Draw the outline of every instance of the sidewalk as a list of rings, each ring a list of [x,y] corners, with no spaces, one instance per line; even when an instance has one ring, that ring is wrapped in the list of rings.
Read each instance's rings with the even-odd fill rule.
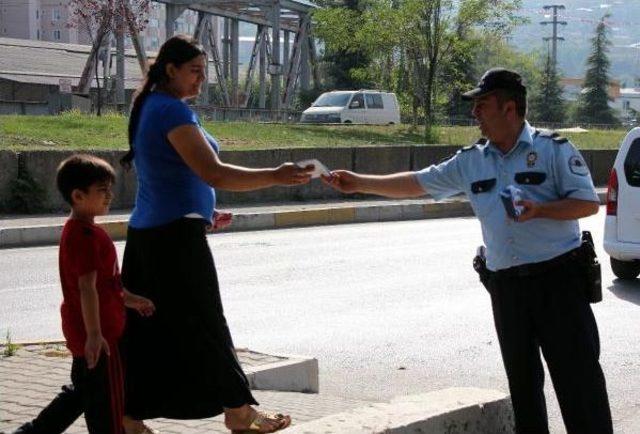
[[[10,432],[25,422],[31,420],[59,391],[61,386],[68,383],[71,363],[71,357],[63,344],[43,344],[20,347],[14,356],[7,357],[0,355],[0,432]],[[257,401],[264,403],[264,410],[289,412],[297,424],[302,423],[369,404],[368,402],[327,396],[321,394],[274,391],[254,391]],[[173,420],[161,419],[150,421],[149,425],[160,430],[163,434],[228,433],[220,417],[200,420]],[[239,349],[238,356],[253,385],[252,377],[254,373],[263,370],[263,380],[273,379],[278,370],[273,367],[293,359],[281,356],[273,356]],[[66,432],[71,433],[86,433],[86,428],[82,417]],[[315,372],[317,378],[317,368]]]
[[[437,203],[431,198],[396,200],[375,199],[304,202],[227,207],[221,204],[220,208],[234,213],[233,223],[226,231],[237,231],[274,229],[315,225],[410,220],[472,216],[473,212],[469,203],[462,195]],[[58,241],[67,215],[56,215],[26,216],[0,216],[0,249],[42,245],[55,245]],[[129,215],[129,211],[116,211],[97,220],[115,240],[125,239]],[[606,188],[597,188],[601,203],[605,202]]]
[[[254,391],[255,398],[264,405],[259,409],[272,412],[285,412],[293,417],[291,434],[370,434],[374,433],[405,434],[420,432],[429,433],[512,434],[513,421],[509,397],[502,392],[471,388],[451,388],[423,394],[396,397],[388,402],[373,402],[314,394],[271,391]],[[71,357],[62,344],[36,344],[19,348],[12,356],[0,355],[0,433],[10,433],[22,424],[34,418],[50,401],[69,380]],[[224,426],[222,415],[208,419],[186,420],[154,419],[146,422],[151,427],[159,430],[164,434],[230,433]],[[274,363],[282,363],[282,357],[265,355],[241,349],[238,355],[246,372],[262,367],[269,371]],[[81,416],[66,432],[72,434],[86,433],[86,426]]]

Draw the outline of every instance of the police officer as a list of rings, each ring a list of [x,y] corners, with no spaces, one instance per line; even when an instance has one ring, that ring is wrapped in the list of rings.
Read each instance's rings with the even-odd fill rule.
[[[576,259],[581,240],[578,219],[598,213],[599,202],[589,171],[580,153],[566,139],[532,128],[526,120],[526,89],[519,74],[502,68],[492,68],[484,74],[476,88],[463,95],[473,101],[473,114],[485,139],[463,149],[447,160],[419,171],[380,175],[364,175],[338,169],[323,181],[345,193],[359,192],[394,197],[416,197],[429,193],[437,200],[464,192],[481,224],[484,241],[494,319],[510,390],[518,433],[548,433],[548,421],[543,387],[544,373],[540,352],[545,358],[557,396],[568,434],[612,434],[612,424],[604,376],[599,361],[599,340],[597,326],[586,294],[583,269]],[[498,194],[509,185],[522,190],[521,214],[513,220],[508,215]]]

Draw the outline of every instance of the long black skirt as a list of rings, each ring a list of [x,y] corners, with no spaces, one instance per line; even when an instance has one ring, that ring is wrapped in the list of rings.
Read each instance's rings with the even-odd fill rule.
[[[150,298],[156,306],[155,315],[145,318],[128,309],[126,327],[122,342],[125,376],[125,414],[137,419],[147,419],[160,417],[183,419],[211,417],[222,413],[224,407],[231,408],[249,404],[257,404],[250,391],[247,379],[238,361],[223,311],[215,266],[207,241],[204,220],[183,218],[169,224],[149,229],[136,229],[129,227],[123,262],[122,278],[125,288],[134,293]]]

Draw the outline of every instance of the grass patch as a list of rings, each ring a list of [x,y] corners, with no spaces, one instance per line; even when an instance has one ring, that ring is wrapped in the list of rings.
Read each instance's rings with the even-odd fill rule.
[[[382,126],[276,124],[237,122],[205,122],[205,127],[221,144],[225,150],[250,150],[276,148],[300,148],[378,146],[397,144],[425,144],[424,128],[405,125]],[[100,117],[81,114],[77,112],[69,112],[56,116],[0,116],[0,150],[124,150],[128,148],[127,133],[127,118],[119,114],[109,113]],[[580,149],[617,149],[627,130],[593,130],[586,133],[570,133],[566,135]],[[464,146],[475,142],[480,135],[476,127],[435,127],[430,132],[429,141],[445,145]]]
[[[8,329],[6,335],[5,339],[5,343],[3,345],[2,355],[5,357],[10,357],[14,355],[20,347],[21,346],[12,342],[11,334],[9,330]]]
[[[580,149],[588,150],[599,149],[618,149],[622,141],[628,132],[628,130],[620,129],[614,130],[590,130],[584,133],[562,133],[561,135],[569,139],[574,145]],[[475,142],[479,136],[477,127],[438,127],[439,142],[455,145],[467,145]]]

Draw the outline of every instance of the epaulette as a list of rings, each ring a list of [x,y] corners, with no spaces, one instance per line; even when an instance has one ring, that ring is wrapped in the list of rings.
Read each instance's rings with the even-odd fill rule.
[[[477,146],[486,144],[488,140],[485,138],[479,138],[477,142],[471,145],[466,146],[460,149],[462,150],[459,151],[464,152],[469,151],[475,149]]]
[[[560,136],[560,134],[554,131],[550,130],[542,130],[536,129],[533,136],[534,139],[539,136],[551,139],[554,143],[558,144],[562,144],[568,142],[568,139],[564,137]]]
[[[476,143],[466,146],[463,147],[457,151],[453,154],[446,157],[440,160],[437,164],[439,164],[449,160],[459,153],[470,151],[477,148],[477,146],[482,145],[487,143],[487,139],[483,138],[480,138]]]

